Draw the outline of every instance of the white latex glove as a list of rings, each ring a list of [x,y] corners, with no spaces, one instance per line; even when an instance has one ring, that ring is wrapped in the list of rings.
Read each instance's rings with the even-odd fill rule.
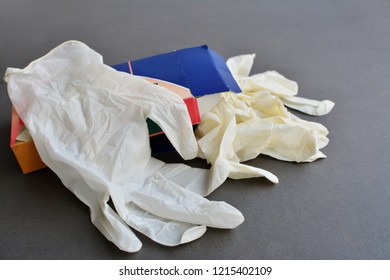
[[[262,73],[253,75],[249,75],[255,57],[254,53],[250,55],[242,55],[231,58],[227,60],[227,65],[243,92],[269,91],[273,95],[279,97],[284,104],[288,107],[310,115],[320,116],[328,114],[334,106],[334,102],[327,100],[319,101],[295,96],[298,94],[298,85],[295,81],[291,81],[275,71],[269,71]]]
[[[240,163],[243,157],[248,159],[256,157],[264,147],[271,139],[271,133],[272,123],[266,120],[262,120],[254,115],[254,111],[236,107],[225,99],[226,94],[224,94],[222,99],[211,112],[206,113],[202,118],[201,122],[196,130],[196,134],[198,138],[199,152],[199,157],[206,159],[212,166],[210,179],[208,185],[208,194],[215,190],[228,178],[238,179],[254,177],[267,177],[271,182],[278,183],[277,177],[271,173],[265,170],[246,165]]]
[[[292,114],[286,109],[285,105],[313,115],[322,115],[328,113],[334,105],[331,101],[317,101],[296,97],[298,86],[296,82],[287,79],[274,71],[249,76],[253,63],[254,55],[244,55],[230,58],[226,63],[243,92],[236,94],[228,92],[222,94],[222,100],[210,111],[202,115],[202,120],[196,131],[199,147],[199,156],[212,164],[208,193],[212,192],[228,178],[265,177],[275,184],[279,180],[274,174],[262,169],[240,163],[255,158],[261,154],[268,155],[280,160],[300,162],[310,162],[326,156],[319,150],[328,144],[328,130],[319,123],[305,121]]]
[[[159,243],[171,246],[189,242],[200,237],[206,230],[206,226],[221,228],[234,228],[243,222],[243,216],[238,210],[224,202],[209,201],[189,188],[201,194],[208,174],[205,170],[191,168],[181,164],[169,165],[151,157],[146,118],[150,118],[160,126],[181,156],[187,160],[197,155],[197,145],[186,107],[182,99],[172,92],[148,82],[141,78],[116,71],[103,63],[102,57],[83,43],[69,40],[23,69],[8,68],[4,78],[8,85],[8,93],[15,108],[27,127],[42,159],[59,177],[65,186],[90,208],[92,222],[106,237],[124,251],[133,252],[138,251],[142,244],[128,226],[129,225]],[[117,213],[107,203],[111,197]],[[181,188],[180,183],[188,188]]]

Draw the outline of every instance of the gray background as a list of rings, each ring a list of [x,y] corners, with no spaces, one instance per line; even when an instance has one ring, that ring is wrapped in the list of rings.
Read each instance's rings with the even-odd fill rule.
[[[90,221],[88,208],[68,191],[49,169],[23,176],[9,147],[11,107],[4,81],[0,86],[0,258],[5,259],[390,259],[390,174],[389,170],[390,118],[390,0],[300,1],[296,0],[258,1],[241,0],[187,1],[174,0],[164,1],[106,1],[0,0],[0,73],[4,74],[6,67],[23,67],[64,41],[74,39],[82,41],[103,55],[107,65],[187,47],[205,44],[227,58],[238,54],[257,53],[252,74],[272,69],[298,82],[300,89],[299,96],[317,99],[329,99],[337,103],[330,115],[322,117],[299,116],[322,123],[330,130],[330,143],[323,151],[329,158],[308,164],[297,164],[279,161],[262,156],[248,163],[266,169],[279,176],[280,183],[274,186],[263,179],[229,180],[209,197],[213,199],[224,200],[241,210],[247,220],[235,230],[210,229],[201,239],[187,245],[171,248],[160,246],[139,234],[144,246],[139,253],[129,254],[121,251],[103,237]],[[159,157],[169,162],[177,162],[181,159],[175,153]],[[204,161],[197,159],[188,164],[207,167]]]

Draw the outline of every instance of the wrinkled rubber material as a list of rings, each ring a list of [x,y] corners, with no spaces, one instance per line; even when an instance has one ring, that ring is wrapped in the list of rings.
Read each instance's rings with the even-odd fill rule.
[[[272,173],[259,167],[254,167],[241,163],[255,158],[262,154],[270,156],[280,160],[299,162],[309,162],[326,157],[320,150],[328,144],[328,130],[321,124],[302,120],[287,110],[287,106],[305,113],[318,116],[328,114],[335,104],[329,100],[319,101],[297,97],[298,89],[297,83],[288,79],[273,70],[260,74],[250,75],[255,55],[242,55],[228,59],[226,63],[243,92],[237,94],[227,92],[222,94],[219,103],[209,111],[202,114],[202,121],[195,132],[199,146],[199,157],[203,158],[212,164],[210,177],[206,194],[210,193],[220,186],[228,178],[236,179],[254,177],[265,177],[273,183],[278,183],[278,178]]]
[[[193,159],[199,152],[185,104],[179,96],[163,88],[148,82],[139,77],[119,72],[104,64],[102,56],[81,42],[68,41],[55,48],[46,55],[22,69],[8,68],[4,78],[8,85],[8,92],[13,105],[28,129],[42,159],[59,177],[65,186],[90,208],[91,220],[107,239],[116,244],[120,249],[130,252],[138,251],[143,246],[130,227],[142,233],[159,243],[170,246],[177,245],[195,240],[204,234],[207,226],[221,228],[234,228],[243,222],[244,218],[238,210],[224,202],[209,201],[201,195],[204,191],[208,176],[208,171],[189,167],[181,164],[170,165],[151,157],[146,118],[150,118],[160,126],[183,159]],[[115,212],[107,202],[111,199],[115,208]]]

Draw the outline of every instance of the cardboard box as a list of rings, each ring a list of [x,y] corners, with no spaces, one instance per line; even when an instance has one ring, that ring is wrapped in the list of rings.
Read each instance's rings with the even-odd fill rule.
[[[17,137],[23,129],[24,125],[22,121],[14,108],[12,108],[11,129],[10,146],[18,162],[21,169],[22,169],[23,175],[43,168],[47,166],[42,162],[42,161],[39,155],[33,142],[31,141],[17,141]]]
[[[206,95],[230,91],[238,93],[242,91],[241,90],[230,72],[223,58],[215,52],[209,49],[207,45],[203,46],[188,48],[168,53],[153,56],[141,59],[133,60],[111,66],[116,70],[125,72],[131,74],[154,78],[170,82],[188,88],[191,92],[193,96],[197,98]]]

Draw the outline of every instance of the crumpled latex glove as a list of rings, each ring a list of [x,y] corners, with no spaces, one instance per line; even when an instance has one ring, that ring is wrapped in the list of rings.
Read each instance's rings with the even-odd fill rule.
[[[226,62],[233,75],[243,92],[248,92],[267,91],[281,100],[283,104],[290,108],[297,110],[310,115],[320,116],[328,114],[334,106],[334,102],[327,100],[319,101],[295,96],[298,94],[298,84],[294,81],[288,79],[275,71],[269,71],[262,73],[251,75],[249,75],[254,62],[255,54],[249,55],[242,55],[230,58]]]
[[[253,63],[254,55],[243,55],[228,59],[227,64],[243,92],[236,94],[229,92],[223,93],[220,102],[211,110],[202,115],[202,120],[196,131],[199,147],[199,157],[206,159],[212,166],[207,193],[211,193],[228,178],[236,179],[254,177],[265,177],[273,183],[278,183],[278,178],[270,172],[263,169],[240,163],[255,158],[261,154],[265,154],[280,160],[299,162],[309,162],[326,157],[320,150],[328,144],[328,130],[322,125],[318,123],[305,121],[292,114],[286,109],[285,105],[309,114],[320,115],[328,113],[334,105],[332,101],[317,101],[296,97],[298,89],[297,83],[286,78],[274,71],[249,76]]]
[[[4,78],[8,85],[8,93],[15,108],[27,127],[42,159],[59,177],[65,186],[90,208],[91,220],[104,236],[124,251],[133,252],[138,251],[142,244],[128,225],[159,243],[172,246],[192,241],[203,235],[207,226],[219,228],[234,228],[243,222],[243,216],[238,210],[224,202],[210,201],[189,189],[201,190],[208,173],[204,170],[192,168],[182,164],[174,164],[170,165],[151,157],[146,118],[150,118],[160,126],[181,156],[187,160],[197,155],[197,145],[186,107],[180,97],[165,89],[148,82],[141,78],[116,71],[103,63],[102,56],[84,44],[76,41],[70,41],[64,43],[23,69],[8,68]],[[116,211],[107,203],[111,199]]]

